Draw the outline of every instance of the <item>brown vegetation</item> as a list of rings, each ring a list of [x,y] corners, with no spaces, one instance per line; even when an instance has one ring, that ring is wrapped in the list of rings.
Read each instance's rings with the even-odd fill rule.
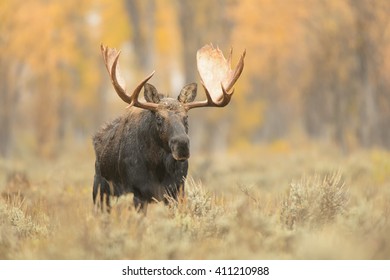
[[[390,228],[390,210],[388,203],[390,196],[390,154],[379,150],[357,152],[345,157],[333,149],[315,146],[303,149],[279,149],[272,146],[255,148],[251,152],[211,158],[194,158],[190,173],[193,177],[187,181],[187,194],[184,200],[178,202],[172,201],[167,207],[160,203],[152,204],[146,217],[137,213],[131,206],[132,194],[113,201],[112,214],[103,214],[93,208],[91,193],[93,169],[91,165],[93,155],[79,153],[79,157],[69,156],[55,163],[43,162],[39,164],[10,162],[1,162],[1,190],[4,195],[8,193],[7,175],[17,170],[28,175],[23,180],[15,181],[20,183],[20,193],[0,198],[0,259],[247,259],[390,259],[390,250],[388,232]],[[18,187],[13,184],[12,190]]]

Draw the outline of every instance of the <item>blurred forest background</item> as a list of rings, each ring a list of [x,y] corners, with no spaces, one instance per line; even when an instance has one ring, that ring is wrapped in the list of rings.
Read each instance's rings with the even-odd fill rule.
[[[258,143],[304,139],[314,139],[336,144],[345,152],[362,147],[377,147],[390,148],[390,1],[384,0],[216,0],[181,1],[177,0],[123,0],[119,1],[99,0],[0,0],[0,157],[18,157],[27,153],[52,159],[64,151],[77,147],[92,147],[91,137],[99,126],[125,111],[125,106],[112,88],[100,54],[100,43],[122,50],[121,62],[130,89],[153,70],[157,71],[151,82],[161,91],[176,96],[184,84],[199,80],[196,68],[196,51],[205,44],[211,42],[221,48],[225,54],[234,46],[233,65],[243,50],[247,50],[246,64],[231,104],[226,109],[209,109],[195,110],[190,113],[193,151],[205,152],[250,147]],[[198,98],[203,99],[205,94],[199,89]]]

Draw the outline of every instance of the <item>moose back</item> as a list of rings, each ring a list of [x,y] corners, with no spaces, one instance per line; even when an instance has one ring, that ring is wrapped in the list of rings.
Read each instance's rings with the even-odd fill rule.
[[[177,99],[166,97],[159,93],[153,85],[147,83],[154,73],[152,73],[141,82],[130,95],[126,91],[126,86],[121,78],[118,63],[120,52],[102,45],[101,49],[104,61],[114,88],[121,99],[130,105],[128,111],[103,127],[92,137],[96,156],[93,189],[93,201],[95,205],[98,201],[102,210],[105,205],[110,212],[110,196],[118,196],[128,193],[133,193],[134,206],[139,210],[146,212],[148,203],[155,201],[162,201],[167,202],[169,198],[177,199],[180,194],[184,194],[184,186],[188,168],[188,159],[190,155],[190,140],[188,134],[188,111],[193,108],[208,107],[224,107],[229,103],[234,91],[233,87],[243,70],[245,51],[242,55],[234,71],[230,68],[231,52],[227,61],[221,51],[212,47],[212,45],[207,45],[197,51],[197,67],[206,96],[206,101],[194,101],[197,93],[197,83],[192,83],[183,87]],[[139,100],[139,93],[144,88],[144,101]]]

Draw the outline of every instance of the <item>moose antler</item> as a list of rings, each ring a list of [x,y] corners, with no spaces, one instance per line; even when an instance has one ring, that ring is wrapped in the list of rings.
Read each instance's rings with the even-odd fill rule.
[[[186,104],[188,110],[193,108],[206,107],[224,107],[229,103],[234,91],[233,87],[235,83],[240,76],[243,70],[246,51],[243,52],[239,61],[235,69],[231,69],[232,48],[227,61],[220,49],[216,48],[216,50],[210,43],[201,48],[197,53],[197,66],[201,81],[206,94],[206,100],[202,101],[197,101]]]
[[[157,104],[149,102],[140,102],[138,99],[140,91],[150,78],[154,75],[154,71],[141,82],[135,89],[131,95],[128,95],[126,91],[126,86],[124,81],[120,74],[118,60],[120,52],[113,48],[109,48],[106,46],[101,45],[101,50],[104,61],[112,83],[119,97],[125,102],[129,104],[129,107],[132,106],[150,110],[155,111],[157,110]]]

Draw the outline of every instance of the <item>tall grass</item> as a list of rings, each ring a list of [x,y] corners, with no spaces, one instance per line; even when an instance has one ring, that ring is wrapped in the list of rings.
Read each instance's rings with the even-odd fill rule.
[[[178,201],[172,201],[166,206],[160,203],[150,205],[146,216],[138,214],[132,207],[132,195],[127,195],[114,200],[111,215],[94,210],[91,197],[91,185],[93,174],[93,158],[89,157],[82,161],[72,156],[57,161],[33,165],[27,162],[16,169],[0,162],[0,259],[259,259],[390,259],[390,205],[390,177],[385,174],[390,155],[380,151],[366,151],[344,156],[333,150],[325,152],[316,146],[313,150],[304,150],[276,152],[265,148],[246,154],[232,154],[221,157],[192,159],[191,175],[186,183],[186,196]]]
[[[348,192],[339,172],[323,176],[315,175],[314,177],[302,178],[300,181],[291,183],[288,193],[283,200],[281,207],[281,222],[286,225],[290,230],[298,226],[309,225],[313,227],[317,227],[334,221],[338,215],[346,214],[347,209],[347,205],[349,198]]]

